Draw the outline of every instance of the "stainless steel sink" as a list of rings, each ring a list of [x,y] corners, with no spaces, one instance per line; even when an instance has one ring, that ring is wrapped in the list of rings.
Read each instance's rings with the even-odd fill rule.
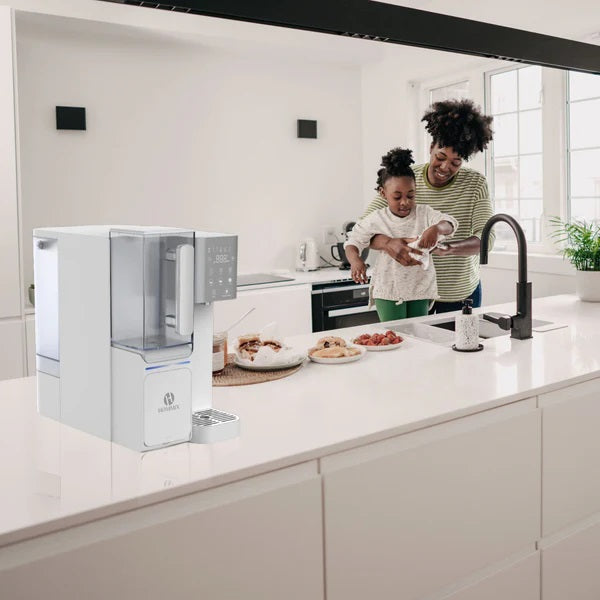
[[[418,322],[412,322],[402,323],[391,327],[393,330],[403,334],[434,343],[447,346],[454,342],[455,320],[455,316],[447,317],[442,317],[435,315],[426,320]],[[484,339],[510,335],[510,331],[501,329],[495,324],[485,320],[481,314],[479,320],[479,338]],[[533,319],[531,324],[534,328],[552,324],[548,321],[545,321]],[[487,312],[492,316],[500,316],[501,313]]]
[[[494,323],[484,320],[480,314],[479,321],[479,337],[485,339],[502,336],[510,334],[510,330],[503,330]],[[455,330],[455,317],[439,320],[427,322],[431,326],[436,327],[454,332]],[[489,313],[490,315],[495,316],[500,313]]]

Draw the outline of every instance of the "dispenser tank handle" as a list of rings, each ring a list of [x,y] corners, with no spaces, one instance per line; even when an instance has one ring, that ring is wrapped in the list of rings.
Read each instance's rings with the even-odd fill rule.
[[[177,246],[176,253],[176,292],[175,315],[175,330],[177,334],[184,336],[188,336],[193,333],[194,319],[194,247],[190,244],[182,244]]]

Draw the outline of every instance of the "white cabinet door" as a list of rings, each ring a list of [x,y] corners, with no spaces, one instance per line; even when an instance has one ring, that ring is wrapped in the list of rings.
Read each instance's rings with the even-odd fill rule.
[[[532,551],[540,533],[540,418],[533,399],[510,405],[324,458],[321,463],[324,486],[326,580],[328,600],[362,600],[366,598],[411,600],[424,597],[530,546]]]
[[[13,88],[13,38],[11,8],[3,5],[0,9],[0,318],[20,316],[21,307],[20,297],[21,291],[19,272],[19,261],[17,201],[14,97]]]
[[[541,395],[538,400],[542,411],[543,468],[542,475],[542,519],[544,536],[600,511],[600,437],[599,433],[600,413],[600,378],[573,386]]]
[[[245,291],[238,291],[238,297],[233,300],[217,302],[214,305],[215,331],[221,331],[228,327],[251,308],[256,308],[240,325],[233,328],[229,333],[229,340],[246,333],[259,332],[266,325],[272,322],[277,322],[281,336],[285,337],[290,336],[311,333],[312,329],[311,302],[311,285],[296,285],[273,288],[267,288]]]
[[[455,593],[443,596],[443,600],[540,600],[540,552],[535,552],[525,558],[471,585],[465,587]]]
[[[169,600],[323,600],[321,482],[314,462],[304,464],[143,508],[15,545],[0,552],[0,595],[5,599],[86,600],[126,599]]]
[[[20,320],[9,320],[5,321],[0,321],[0,380],[7,379],[24,377],[24,323]]]
[[[600,571],[599,567],[600,547],[600,521],[547,547],[542,547],[542,600],[598,600],[600,596]]]

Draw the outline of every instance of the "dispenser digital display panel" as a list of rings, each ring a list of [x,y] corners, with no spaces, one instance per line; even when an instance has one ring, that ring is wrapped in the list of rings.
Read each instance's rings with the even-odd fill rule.
[[[197,277],[196,286],[196,302],[211,302],[235,298],[237,286],[237,236],[229,236],[223,235],[211,237],[200,237],[197,233],[196,238],[196,263],[205,265],[204,277],[199,276],[202,272],[201,268],[196,270]]]

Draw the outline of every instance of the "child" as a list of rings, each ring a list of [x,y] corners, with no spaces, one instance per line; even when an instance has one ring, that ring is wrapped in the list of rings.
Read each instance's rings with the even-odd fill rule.
[[[413,162],[411,150],[396,148],[387,153],[382,159],[382,168],[378,171],[377,190],[387,202],[387,207],[374,211],[355,225],[345,245],[346,255],[350,262],[352,279],[359,284],[367,281],[365,264],[360,257],[360,252],[369,245],[371,238],[377,234],[383,234],[396,238],[404,238],[414,243],[414,247],[422,252],[411,254],[423,265],[405,267],[383,252],[378,256],[371,279],[370,296],[374,299],[380,321],[387,321],[411,317],[427,315],[430,302],[438,298],[435,269],[429,258],[429,254],[441,240],[452,236],[459,224],[452,216],[436,211],[428,205],[415,203],[416,186],[414,174],[410,166]]]

